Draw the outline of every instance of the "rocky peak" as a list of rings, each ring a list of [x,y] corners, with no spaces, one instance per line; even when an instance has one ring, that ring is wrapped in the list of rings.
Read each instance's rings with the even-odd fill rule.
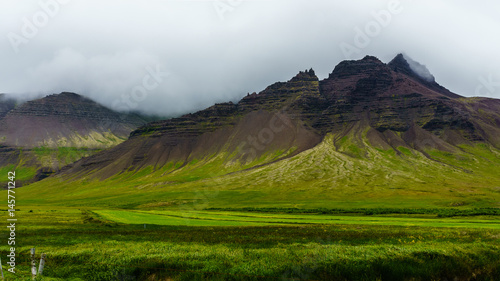
[[[303,71],[300,71],[296,76],[292,78],[289,82],[310,81],[317,81],[319,80],[317,76],[316,76],[314,71],[311,67],[311,69]]]
[[[382,62],[377,58],[372,56],[366,56],[361,60],[349,60],[343,61],[336,66],[331,74],[330,74],[328,79],[339,79],[359,76],[380,75],[386,75],[390,74],[390,69],[387,65]]]
[[[439,93],[451,98],[457,98],[462,97],[456,94],[451,92],[447,89],[440,85],[436,82],[434,76],[430,72],[425,65],[420,64],[407,56],[400,53],[393,60],[387,64],[389,68],[396,72],[401,73],[413,79],[431,89]]]
[[[390,62],[389,62],[388,66],[395,71],[402,73],[409,76],[422,79],[428,82],[435,82],[435,78],[430,72],[425,65],[420,64],[409,57],[400,53]]]
[[[377,63],[384,63],[378,59],[378,58],[374,56],[367,55],[360,61],[369,61]]]

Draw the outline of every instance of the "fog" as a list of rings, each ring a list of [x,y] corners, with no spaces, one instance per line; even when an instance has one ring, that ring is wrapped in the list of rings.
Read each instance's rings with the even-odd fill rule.
[[[404,54],[403,55],[403,56],[408,63],[412,71],[418,75],[422,78],[429,82],[433,82],[435,79],[433,75],[430,72],[425,65],[423,65],[418,62],[417,62],[410,57]]]
[[[84,95],[112,108],[123,111],[138,110],[147,113],[171,116],[198,110],[217,102],[237,101],[249,92],[258,92],[274,82],[288,80],[301,70],[313,68],[320,79],[325,79],[339,62],[346,59],[359,59],[367,55],[374,55],[386,63],[401,52],[423,65],[411,64],[425,77],[430,77],[426,67],[439,83],[454,92],[466,96],[484,96],[500,98],[500,58],[498,54],[500,22],[500,1],[469,2],[464,0],[384,1],[365,0],[359,1],[277,0],[255,1],[222,0],[216,1],[151,0],[147,1],[48,0],[26,1],[0,0],[0,32],[3,36],[0,42],[0,92],[19,95],[28,94],[34,96],[70,91]]]

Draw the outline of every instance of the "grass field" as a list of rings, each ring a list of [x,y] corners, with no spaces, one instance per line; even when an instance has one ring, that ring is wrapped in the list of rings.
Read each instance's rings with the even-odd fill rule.
[[[184,163],[173,163],[160,167],[150,166],[127,170],[104,179],[87,174],[56,175],[16,190],[19,222],[18,230],[19,275],[7,274],[7,280],[27,280],[29,249],[35,247],[48,255],[44,280],[405,280],[409,281],[428,280],[500,280],[500,179],[498,175],[500,152],[486,146],[464,146],[455,154],[431,150],[426,152],[436,160],[430,160],[421,153],[410,149],[400,149],[401,154],[372,147],[366,148],[366,155],[357,154],[348,138],[335,149],[329,136],[317,147],[287,159],[261,166],[257,165],[274,159],[277,154],[270,154],[258,160],[254,168],[241,171],[244,167],[226,161],[223,154]],[[2,258],[9,251],[8,245],[0,244]],[[350,150],[349,154],[338,152]]]
[[[32,206],[18,210],[17,249],[19,266],[16,275],[6,273],[6,280],[28,280],[29,249],[36,246],[38,254],[47,253],[47,262],[43,280],[497,280],[500,275],[500,237],[499,216],[438,218],[434,215],[387,215],[371,216],[356,214],[333,215],[269,213],[234,211],[197,211],[178,208],[132,210],[95,208],[87,209],[41,206]],[[7,254],[9,247],[5,244],[0,246],[2,257]],[[4,232],[2,240],[7,238]]]
[[[199,226],[235,226],[268,225],[301,225],[346,224],[369,225],[400,226],[454,227],[465,228],[483,228],[500,230],[500,219],[494,217],[482,219],[466,217],[467,218],[448,218],[444,219],[432,218],[425,218],[405,216],[390,217],[386,216],[381,217],[352,215],[343,216],[339,215],[285,214],[270,214],[266,213],[262,214],[239,212],[195,211],[142,211],[120,210],[100,210],[95,212],[103,218],[111,221],[128,224],[182,225]]]
[[[339,149],[333,146],[332,136],[328,136],[317,147],[281,161],[259,166],[276,158],[273,153],[247,165],[228,162],[225,152],[184,163],[178,162],[159,167],[147,166],[118,173],[105,179],[92,174],[60,175],[34,183],[20,190],[24,204],[80,207],[97,206],[105,208],[140,209],[146,206],[193,204],[201,209],[223,207],[237,208],[242,207],[351,208],[378,208],[383,207],[406,208],[444,208],[458,206],[469,208],[500,208],[500,179],[498,172],[500,165],[500,151],[491,147],[481,146],[461,146],[461,150],[455,154],[432,150],[426,152],[436,160],[431,160],[418,151],[407,149],[399,155],[393,150],[383,150],[373,147],[366,147],[366,156],[354,157],[336,150],[351,146],[347,139]],[[241,171],[249,165],[255,168]]]

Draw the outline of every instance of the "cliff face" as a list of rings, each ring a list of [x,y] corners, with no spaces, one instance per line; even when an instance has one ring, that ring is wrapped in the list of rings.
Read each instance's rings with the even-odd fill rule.
[[[450,152],[459,151],[457,145],[481,142],[500,149],[500,100],[477,98],[464,98],[447,90],[435,82],[416,73],[401,54],[387,65],[374,57],[368,56],[361,60],[341,62],[326,79],[319,81],[312,69],[301,72],[287,82],[279,82],[271,85],[261,92],[247,95],[236,104],[230,103],[217,104],[204,110],[177,118],[147,124],[132,132],[128,141],[116,147],[80,161],[67,168],[66,173],[87,173],[94,170],[96,176],[105,178],[120,172],[138,169],[149,166],[159,169],[170,163],[180,163],[183,167],[193,161],[221,158],[226,165],[232,165],[232,170],[245,169],[278,161],[301,153],[316,146],[328,135],[333,135],[334,147],[340,147],[346,138],[362,150],[370,146],[393,150],[399,154],[398,146],[417,150],[428,156],[426,149],[436,149]],[[275,154],[279,156],[265,158]]]

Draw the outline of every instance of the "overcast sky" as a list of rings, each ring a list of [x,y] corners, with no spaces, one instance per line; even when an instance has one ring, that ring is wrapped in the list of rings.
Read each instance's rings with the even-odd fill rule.
[[[274,82],[290,80],[297,72],[313,67],[320,79],[325,79],[339,62],[346,59],[360,59],[369,53],[388,63],[397,53],[403,52],[426,66],[435,77],[437,82],[457,93],[466,96],[478,95],[500,98],[500,30],[500,1],[433,0],[385,1],[368,0],[362,1],[269,0],[255,1],[221,0],[217,1],[157,0],[0,0],[0,92],[13,93],[49,94],[64,91],[77,92],[115,109],[136,110],[169,116],[204,108],[216,102],[237,101],[248,92],[258,92]]]

